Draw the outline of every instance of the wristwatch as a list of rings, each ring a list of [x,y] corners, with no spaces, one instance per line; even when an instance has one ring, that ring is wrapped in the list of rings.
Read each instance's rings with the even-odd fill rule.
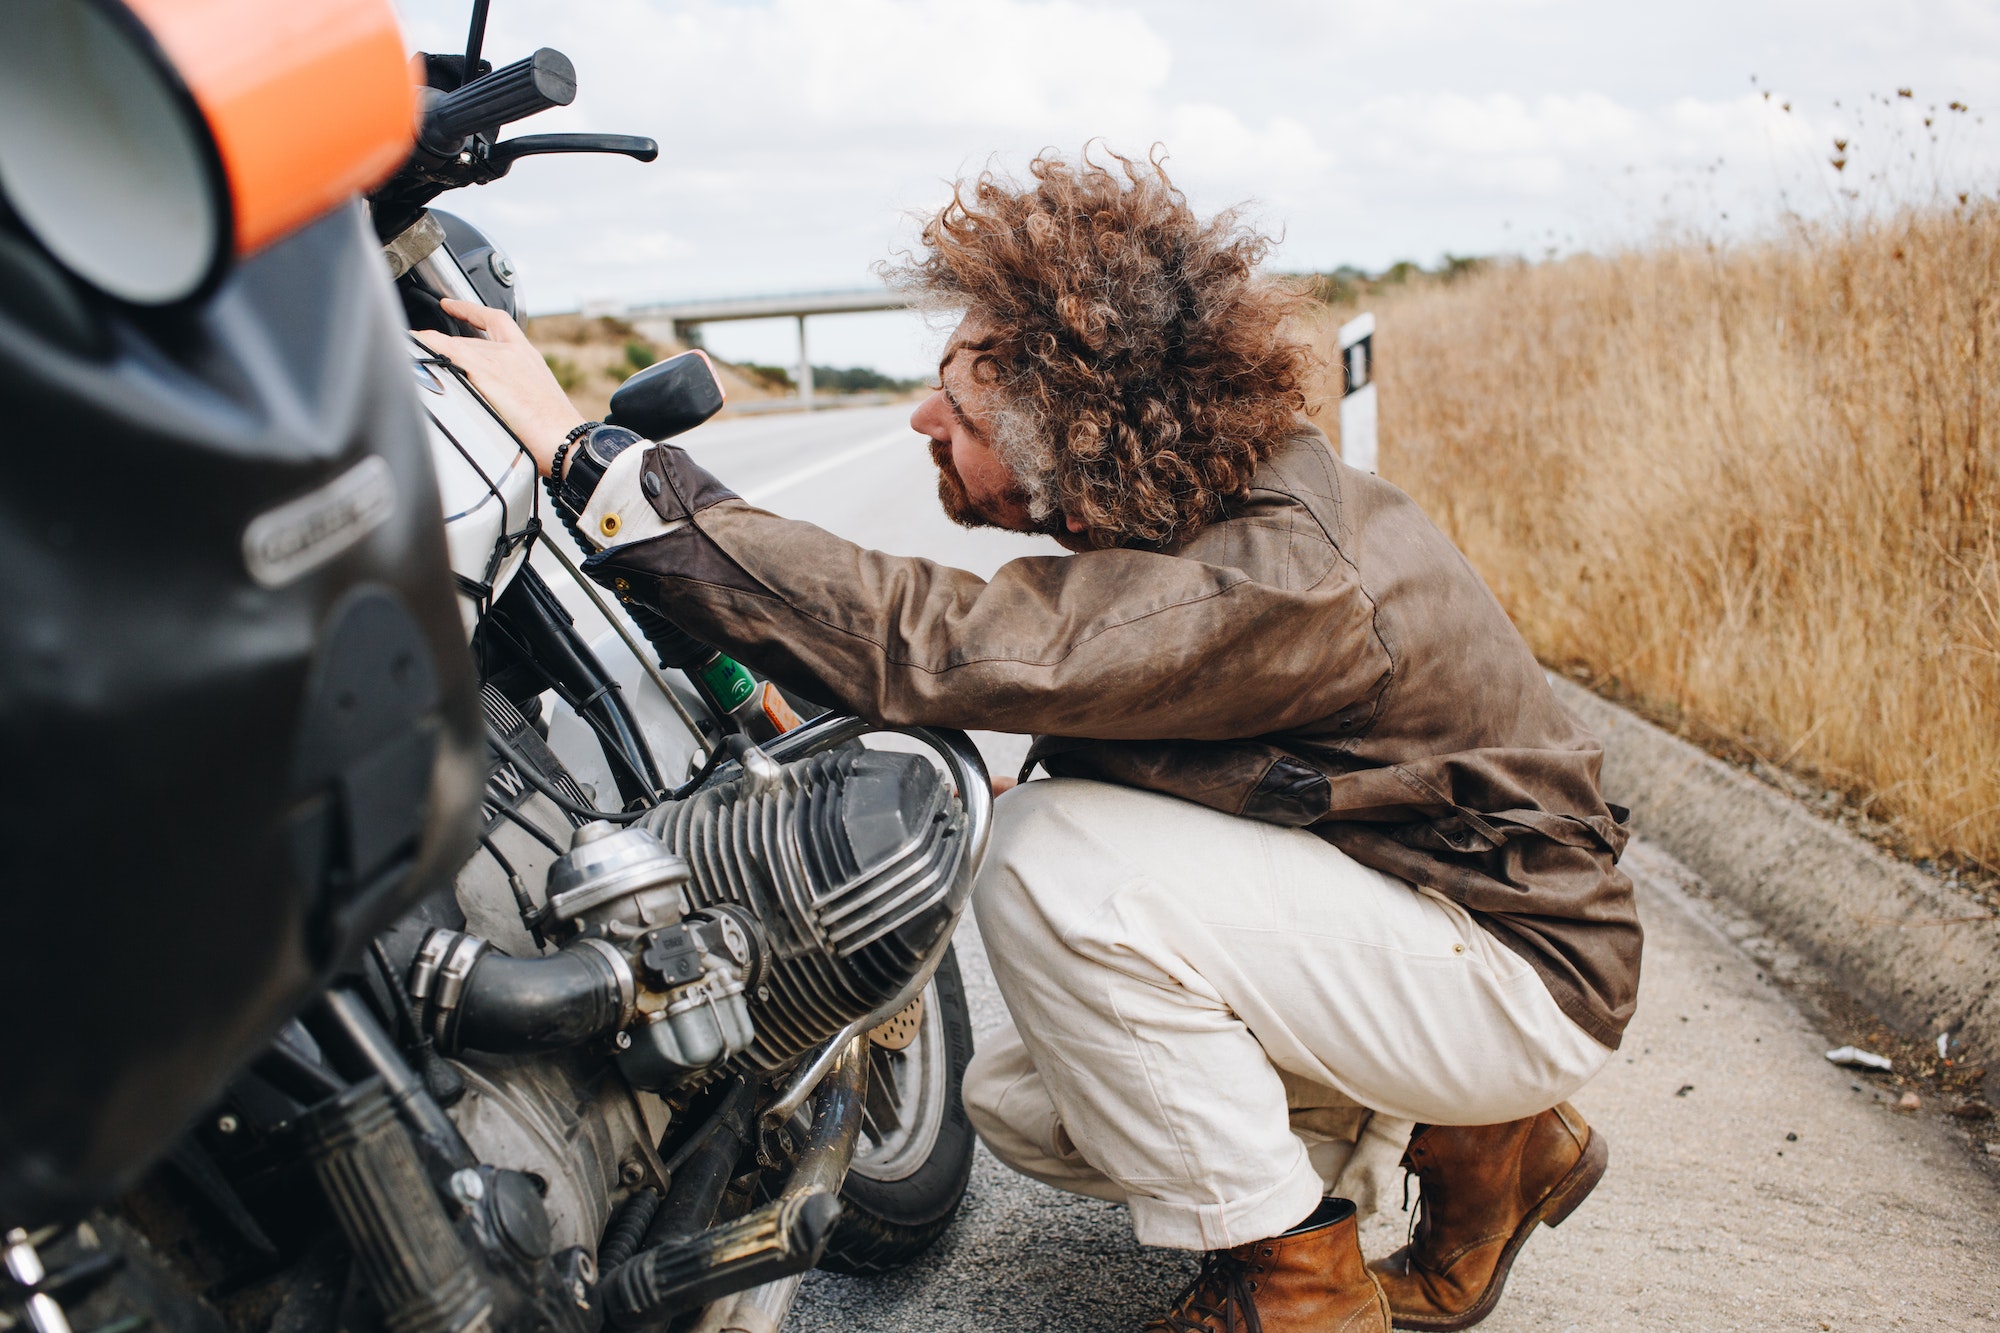
[[[642,437],[629,429],[601,424],[593,425],[570,449],[560,483],[552,485],[555,502],[573,520],[587,507],[598,484],[613,461],[628,448],[642,442]]]

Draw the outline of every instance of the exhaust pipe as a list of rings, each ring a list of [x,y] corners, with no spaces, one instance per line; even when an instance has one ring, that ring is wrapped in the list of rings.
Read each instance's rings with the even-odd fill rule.
[[[858,1134],[867,1078],[866,1036],[853,1038],[824,1084],[807,1142],[789,1182],[777,1200],[735,1221],[690,1237],[671,1240],[632,1257],[605,1278],[599,1290],[608,1322],[616,1328],[636,1331],[726,1295],[805,1272],[818,1262],[842,1210],[837,1194],[850,1166]]]

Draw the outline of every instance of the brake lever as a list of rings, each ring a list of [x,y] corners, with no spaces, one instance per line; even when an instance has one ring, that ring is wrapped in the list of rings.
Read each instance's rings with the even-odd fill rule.
[[[525,157],[550,154],[597,153],[624,155],[641,162],[653,162],[660,152],[657,142],[650,137],[594,133],[556,133],[516,137],[493,145],[486,154],[488,169],[496,176],[504,176],[516,161]]]

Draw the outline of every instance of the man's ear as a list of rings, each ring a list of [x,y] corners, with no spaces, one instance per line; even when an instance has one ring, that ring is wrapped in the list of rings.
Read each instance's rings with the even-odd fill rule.
[[[1081,520],[1073,516],[1065,515],[1065,522],[1068,532],[1080,534],[1085,530],[1085,526]]]

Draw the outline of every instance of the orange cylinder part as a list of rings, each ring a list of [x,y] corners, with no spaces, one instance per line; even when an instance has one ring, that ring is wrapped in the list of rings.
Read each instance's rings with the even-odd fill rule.
[[[234,216],[234,250],[241,256],[271,243],[387,177],[406,159],[413,141],[416,105],[396,13],[386,0],[123,0],[166,52],[206,118],[227,175]]]

